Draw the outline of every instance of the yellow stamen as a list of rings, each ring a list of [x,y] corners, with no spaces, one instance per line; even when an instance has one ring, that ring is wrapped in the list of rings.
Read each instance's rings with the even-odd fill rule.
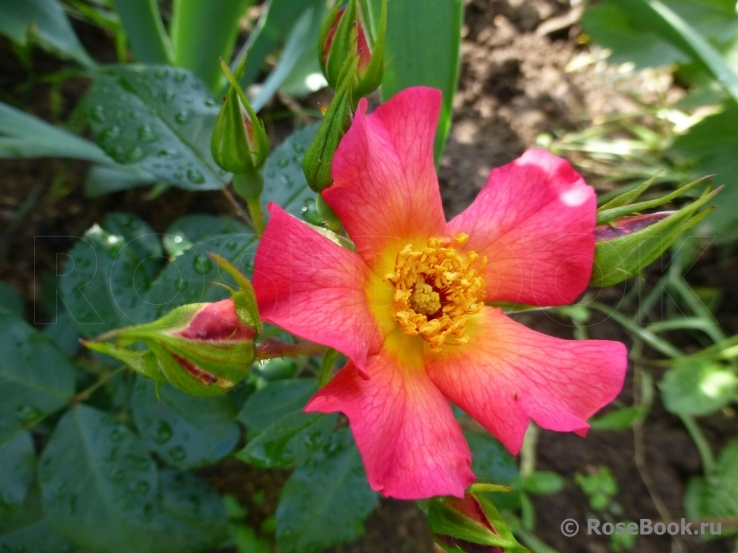
[[[397,254],[395,272],[385,275],[383,280],[391,282],[395,286],[394,303],[390,310],[403,332],[409,335],[420,335],[430,346],[433,351],[440,351],[445,343],[460,344],[467,343],[469,338],[466,334],[466,316],[478,313],[483,306],[480,296],[484,288],[484,282],[479,273],[485,268],[487,259],[470,250],[463,257],[453,246],[464,246],[470,237],[462,233],[449,240],[429,239],[425,248],[415,251],[410,244]],[[478,267],[473,267],[478,260]]]

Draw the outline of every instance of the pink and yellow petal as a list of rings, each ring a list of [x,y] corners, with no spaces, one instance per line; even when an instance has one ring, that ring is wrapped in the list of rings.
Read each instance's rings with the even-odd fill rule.
[[[621,390],[627,366],[627,350],[622,343],[602,340],[563,340],[538,333],[514,321],[495,308],[485,308],[471,320],[469,328],[470,342],[456,349],[448,348],[437,354],[426,352],[426,360],[429,377],[447,397],[488,429],[515,455],[519,450],[530,418],[546,430],[573,431],[583,435],[589,427],[587,421],[592,415],[615,398]]]
[[[319,391],[307,405],[306,412],[343,412],[348,418],[355,439],[365,465],[370,487],[386,496],[401,499],[419,499],[442,495],[463,496],[465,489],[475,480],[470,468],[471,453],[446,399],[428,378],[423,367],[421,338],[409,337],[397,332],[388,337],[388,347],[369,357],[365,369],[370,379],[364,380],[352,363],[347,364],[328,385]]]
[[[332,347],[348,356],[359,368],[363,368],[368,355],[379,350],[382,342],[382,335],[371,312],[366,294],[370,277],[368,268],[357,254],[339,246],[272,203],[269,207],[271,217],[256,254],[253,280],[260,314],[264,321],[275,324],[302,338]]]
[[[323,197],[339,216],[363,259],[372,267],[376,266],[378,257],[390,250],[399,251],[404,244],[418,242],[421,247],[429,237],[443,235],[445,222],[435,169],[433,154],[434,139],[441,101],[441,91],[423,87],[417,87],[402,91],[370,115],[366,115],[367,102],[362,98],[350,128],[342,140],[334,156],[332,166],[333,185],[323,191]]]
[[[487,266],[484,272],[486,301],[503,301],[532,305],[562,305],[573,302],[588,285],[593,263],[596,202],[594,191],[571,166],[568,162],[546,151],[533,149],[508,165],[493,170],[481,192],[468,208],[448,223],[448,236],[464,232],[471,236],[465,248],[488,258]]]

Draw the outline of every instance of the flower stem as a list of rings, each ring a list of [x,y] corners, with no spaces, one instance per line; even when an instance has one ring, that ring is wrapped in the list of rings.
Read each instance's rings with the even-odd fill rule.
[[[697,448],[703,465],[703,469],[708,480],[714,475],[715,469],[715,463],[713,453],[707,439],[697,423],[692,416],[686,415],[681,415],[680,418],[688,431]]]
[[[265,360],[286,357],[295,357],[305,355],[317,355],[325,352],[327,347],[309,342],[302,342],[295,344],[286,344],[275,339],[268,339],[256,348],[255,360]]]
[[[263,235],[265,228],[265,224],[261,207],[259,199],[250,199],[246,200],[247,206],[253,223],[254,229],[258,237],[261,237]]]

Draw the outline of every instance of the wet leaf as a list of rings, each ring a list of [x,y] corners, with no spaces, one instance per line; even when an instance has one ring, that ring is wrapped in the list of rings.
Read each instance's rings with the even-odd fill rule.
[[[136,424],[147,447],[167,463],[183,470],[191,469],[214,464],[229,455],[240,441],[240,428],[235,421],[237,413],[232,401],[227,397],[194,397],[183,393],[168,385],[161,386],[157,399],[154,381],[138,376],[131,401],[131,407]]]
[[[0,447],[0,466],[4,467],[0,473],[0,520],[8,519],[23,503],[26,499],[29,488],[34,478],[36,459],[32,438],[29,432],[24,432]]]
[[[317,213],[315,203],[316,195],[309,187],[304,175],[302,166],[306,150],[313,140],[320,125],[316,123],[294,133],[275,149],[266,161],[263,172],[264,182],[264,188],[261,197],[262,208],[268,217],[266,209],[269,202],[274,202],[290,213],[311,223],[318,224],[321,220]]]
[[[369,489],[360,455],[354,443],[349,429],[343,428],[335,433],[326,449],[324,458],[315,458],[308,464],[298,467],[282,489],[277,510],[277,552],[282,553],[313,553],[335,545],[354,540],[364,532],[364,521],[377,504],[377,494]]]
[[[210,140],[219,109],[217,104],[201,81],[185,70],[167,66],[119,65],[99,70],[95,73],[93,84],[86,98],[89,122],[94,139],[103,150],[119,164],[133,164],[177,187],[192,190],[220,189],[231,177],[215,165],[210,152]]]
[[[66,358],[47,337],[35,330],[23,321],[5,311],[0,310],[0,360],[0,447],[14,437],[25,426],[67,405],[74,391],[74,369]]]

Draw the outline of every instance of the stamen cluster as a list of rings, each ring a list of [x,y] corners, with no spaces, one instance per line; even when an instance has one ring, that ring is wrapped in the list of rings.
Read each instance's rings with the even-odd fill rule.
[[[410,335],[419,335],[430,344],[431,350],[440,351],[444,343],[457,344],[468,343],[469,337],[466,333],[467,315],[479,313],[484,304],[479,299],[484,288],[484,281],[479,274],[486,265],[487,259],[472,251],[460,254],[453,245],[462,246],[469,240],[468,234],[462,233],[449,240],[429,239],[426,248],[415,250],[409,244],[397,254],[395,272],[385,275],[383,280],[393,283],[395,287],[394,300],[391,311],[404,333]]]

